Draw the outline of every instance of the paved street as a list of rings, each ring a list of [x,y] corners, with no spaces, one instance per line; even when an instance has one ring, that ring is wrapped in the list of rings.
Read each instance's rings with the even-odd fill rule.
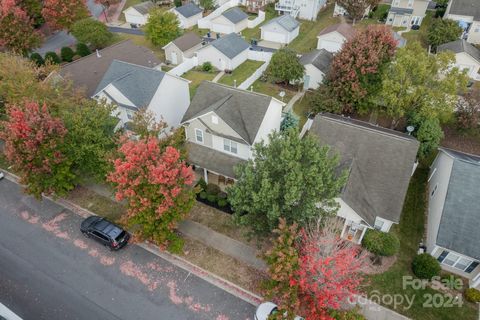
[[[110,26],[109,25],[108,30],[111,32],[118,33],[122,33],[138,35],[144,35],[144,32],[140,29],[126,28]]]
[[[100,319],[104,320],[117,319],[211,319],[215,320],[252,319],[254,310],[253,306],[234,296],[134,245],[129,246],[118,252],[113,252],[82,236],[78,229],[81,218],[50,201],[40,202],[22,193],[18,185],[4,179],[0,183],[0,301],[25,320],[34,319]]]

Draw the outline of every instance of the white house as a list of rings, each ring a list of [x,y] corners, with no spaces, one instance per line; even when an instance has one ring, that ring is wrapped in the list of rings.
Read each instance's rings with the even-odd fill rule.
[[[145,25],[148,19],[149,15],[149,11],[154,8],[155,8],[155,4],[151,1],[147,1],[132,6],[123,11],[127,23],[128,23],[139,26]]]
[[[355,34],[355,29],[347,23],[341,23],[339,24],[332,25],[324,29],[318,34],[317,39],[317,49],[324,49],[330,52],[334,53],[339,52],[345,42],[353,38]]]
[[[218,182],[231,180],[235,178],[233,167],[253,157],[252,146],[261,141],[268,142],[268,134],[280,129],[282,109],[285,104],[270,96],[243,90],[216,83],[204,81],[199,86],[188,109],[183,118],[182,123],[185,129],[188,153],[188,162],[195,166],[196,170],[201,170],[206,181]]]
[[[388,13],[386,21],[386,25],[391,25],[397,27],[405,27],[409,28],[413,25],[421,25],[424,17],[425,17],[427,8],[430,0],[392,0],[392,4]]]
[[[450,0],[443,18],[448,19],[454,20],[459,22],[460,26],[464,28],[464,32],[461,38],[466,40],[470,43],[476,44],[480,44],[480,2],[477,0]]]
[[[261,39],[264,40],[284,44],[288,44],[294,39],[298,36],[299,32],[300,26],[299,22],[295,20],[290,14],[285,14],[280,16],[269,21],[260,27],[261,33]]]
[[[333,15],[334,17],[339,16],[347,16],[348,14],[348,12],[341,6],[336,3],[338,2],[335,2],[334,10]],[[370,11],[370,6],[368,6],[365,10],[363,17],[367,17],[369,15]]]
[[[303,55],[300,59],[300,63],[305,67],[305,73],[303,81],[304,85],[304,89],[317,89],[330,69],[330,66],[333,59],[333,54],[324,49],[316,49],[311,52]]]
[[[289,14],[296,18],[313,21],[316,20],[318,14],[321,9],[326,6],[327,0],[279,0],[275,5],[275,10],[280,14]]]
[[[172,41],[166,45],[162,48],[165,52],[166,60],[175,65],[182,63],[186,58],[192,58],[195,54],[195,52],[204,46],[204,40],[197,35],[197,33],[189,32]]]
[[[469,43],[465,40],[460,39],[455,41],[440,45],[437,49],[437,52],[446,51],[452,51],[455,55],[455,65],[461,70],[466,70],[468,75],[471,79],[479,81],[480,80],[480,76],[479,72],[480,68],[480,50]]]
[[[183,116],[188,107],[190,98],[189,93],[189,81],[179,77],[174,76],[156,69],[136,65],[116,60],[114,60],[98,85],[93,98],[99,100],[101,99],[117,107],[113,114],[120,119],[119,125],[123,126],[129,123],[133,118],[135,112],[145,108],[153,112],[157,120],[163,119],[170,127],[178,127]]]
[[[480,288],[480,233],[478,229],[480,218],[480,156],[468,154],[448,149],[441,148],[431,167],[428,182],[428,194],[427,247],[427,251],[440,262],[442,269],[459,275],[468,279],[470,287]]]
[[[207,61],[212,63],[213,66],[220,70],[233,70],[248,59],[248,55],[249,45],[242,37],[235,33],[229,34],[213,41],[209,44],[203,47],[197,51],[198,64],[200,65]]]
[[[357,243],[361,242],[367,229],[377,229],[383,232],[388,232],[393,224],[399,223],[408,186],[415,167],[416,157],[419,143],[413,136],[373,125],[369,123],[331,114],[321,114],[316,116],[308,134],[317,137],[321,144],[330,146],[332,153],[338,154],[340,158],[339,168],[347,172],[347,182],[337,200],[340,206],[337,216],[344,220],[344,225],[341,236]]]
[[[172,11],[176,15],[180,23],[180,27],[184,29],[190,28],[194,26],[198,23],[198,20],[202,18],[203,14],[203,10],[193,3],[191,1],[190,3],[171,9],[171,13]]]
[[[234,7],[227,10],[217,17],[216,17],[211,20],[210,29],[211,31],[222,34],[238,33],[240,32],[248,27],[248,15],[238,7]]]

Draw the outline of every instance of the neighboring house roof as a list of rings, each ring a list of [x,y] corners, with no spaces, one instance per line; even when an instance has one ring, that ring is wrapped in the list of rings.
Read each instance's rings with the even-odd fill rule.
[[[466,41],[462,39],[459,39],[454,41],[443,44],[438,46],[437,50],[438,52],[445,51],[451,51],[455,53],[459,53],[464,52],[468,54],[474,59],[478,62],[480,63],[480,50]]]
[[[449,14],[458,15],[469,16],[473,16],[475,21],[476,20],[480,20],[480,3],[476,0],[450,0],[452,1],[451,6],[449,12]]]
[[[301,56],[300,61],[301,65],[306,65],[311,64],[321,71],[325,74],[329,71],[333,58],[333,54],[324,49],[316,49]]]
[[[232,8],[223,12],[222,15],[226,18],[231,22],[235,24],[239,22],[248,18],[248,15],[243,11],[237,7],[233,7],[235,8]]]
[[[151,9],[155,8],[156,7],[154,3],[151,1],[146,1],[132,6],[134,9],[143,15],[147,15]]]
[[[480,260],[480,232],[478,232],[478,227],[480,220],[480,156],[471,155],[443,148],[439,151],[445,153],[454,159],[447,192],[437,235],[437,245],[444,247],[473,258]]]
[[[89,55],[62,66],[58,73],[64,78],[72,81],[75,88],[84,88],[86,97],[93,96],[98,85],[103,76],[114,59],[148,67],[154,67],[162,63],[152,51],[144,47],[138,46],[129,40],[126,40],[105,48],[99,51],[99,55],[95,52]]]
[[[262,28],[269,25],[273,23],[277,23],[285,30],[289,32],[290,32],[294,30],[299,27],[300,23],[296,20],[292,16],[288,14],[285,14],[273,19],[272,19],[265,24],[260,28]]]
[[[105,74],[98,86],[95,94],[97,94],[110,84],[111,84],[117,89],[138,108],[147,107],[150,103],[160,84],[165,75],[165,72],[159,70],[114,60]]]
[[[231,33],[227,35],[213,41],[211,45],[221,52],[230,59],[232,59],[242,52],[250,47],[250,46],[242,37],[235,33]]]
[[[412,8],[407,8],[391,7],[389,11],[390,12],[394,12],[392,13],[406,15],[414,13]]]
[[[253,145],[256,137],[266,113],[269,107],[272,97],[266,95],[243,90],[220,84],[207,81],[203,81],[199,86],[193,99],[182,120],[182,124],[210,112],[214,112],[219,117],[250,145]]]
[[[203,42],[203,39],[199,37],[196,33],[190,32],[188,32],[172,41],[171,43],[175,44],[175,46],[179,48],[182,52],[184,52],[194,47]]]
[[[407,40],[401,36],[401,35],[396,32],[392,30],[392,33],[393,37],[397,42],[397,48],[401,48],[406,46]]]
[[[380,127],[361,121],[330,114],[322,114],[316,116],[312,125],[310,132],[319,138],[320,143],[331,146],[333,151],[338,153],[340,157],[340,168],[348,171],[348,180],[342,192],[341,198],[345,202],[370,225],[373,226],[377,216],[399,223],[404,201],[415,161],[419,143],[414,137],[392,130]]]
[[[198,7],[198,6],[191,2],[187,4],[179,7],[177,7],[173,10],[175,10],[179,13],[186,18],[188,18],[203,12],[203,10]]]
[[[346,23],[342,23],[338,24],[332,25],[322,30],[318,35],[318,37],[335,31],[339,33],[343,36],[348,40],[352,39],[353,38],[355,34],[355,30],[353,27]]]
[[[237,157],[228,155],[228,154],[195,143],[187,142],[187,147],[188,159],[189,163],[193,164],[214,172],[233,178],[235,177],[234,168],[238,164],[246,162],[246,161]]]

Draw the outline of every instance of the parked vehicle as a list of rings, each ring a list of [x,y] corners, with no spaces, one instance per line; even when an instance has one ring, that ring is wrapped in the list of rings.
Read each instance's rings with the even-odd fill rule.
[[[264,302],[257,307],[254,318],[256,320],[267,320],[269,316],[278,313],[278,306],[275,304],[271,302]],[[293,319],[296,320],[304,320],[304,318],[297,316]]]
[[[1,170],[0,172],[0,180],[1,180],[4,178],[4,174]]]
[[[118,250],[125,246],[130,238],[130,235],[127,231],[103,218],[96,216],[90,216],[83,221],[81,225],[80,229],[83,235],[89,238],[92,238],[99,242],[105,246],[110,248],[110,250]]]

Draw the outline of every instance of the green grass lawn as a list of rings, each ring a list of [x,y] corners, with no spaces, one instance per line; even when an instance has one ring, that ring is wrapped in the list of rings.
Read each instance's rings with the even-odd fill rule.
[[[252,39],[260,40],[261,34],[261,32],[260,27],[265,24],[270,20],[276,17],[278,15],[277,14],[272,3],[271,5],[267,6],[266,10],[265,11],[265,20],[254,28],[250,29],[249,28],[245,29],[241,32],[242,35],[248,43]]]
[[[264,64],[264,61],[259,61],[247,60],[239,66],[230,74],[226,74],[220,78],[218,82],[224,84],[232,86],[234,85],[234,80],[236,80],[236,85],[238,86],[253,74],[255,70],[257,70],[260,66]]]
[[[298,116],[299,120],[299,128],[301,129],[305,123],[307,119],[307,115],[311,112],[311,106],[310,102],[311,96],[307,91],[304,96],[298,101],[297,101],[293,107],[293,110],[294,114]]]
[[[193,70],[191,70],[186,73],[182,75],[182,77],[191,81],[189,85],[190,93],[190,99],[192,99],[195,94],[196,91],[201,82],[205,80],[207,81],[211,81],[216,76],[217,72],[213,72],[209,73],[200,71]]]
[[[317,17],[317,21],[308,21],[300,20],[301,23],[299,35],[292,41],[289,47],[293,49],[299,53],[306,53],[316,48],[317,44],[317,36],[320,31],[325,28],[329,26],[340,22],[340,19],[337,17],[333,17],[333,11],[335,5],[331,4],[321,11]]]
[[[406,41],[408,45],[408,42],[419,41],[423,47],[428,48],[428,46],[427,33],[432,23],[434,18],[433,19],[434,12],[430,11],[427,11],[427,13],[423,21],[419,30],[412,30],[408,32],[402,34],[402,38],[403,37],[408,40]]]
[[[202,37],[206,36],[209,31],[209,29],[200,29],[199,30],[198,25],[196,25],[186,30],[189,32],[193,32],[196,33],[201,37]]]
[[[423,236],[426,210],[427,203],[426,198],[426,192],[428,173],[428,166],[419,166],[411,180],[405,202],[400,224],[395,226],[392,232],[396,233],[400,240],[400,249],[395,264],[387,271],[382,274],[370,276],[367,290],[371,295],[373,290],[377,290],[382,294],[397,294],[410,297],[414,297],[413,303],[411,308],[407,310],[407,302],[397,307],[396,311],[413,319],[430,320],[443,320],[476,319],[477,312],[471,304],[466,304],[462,307],[451,307],[427,308],[422,305],[426,302],[425,294],[441,294],[444,298],[444,294],[430,288],[415,290],[409,286],[403,289],[403,276],[413,276],[411,269],[411,263],[417,252],[418,246],[421,241]],[[393,306],[386,306],[392,309]]]
[[[115,34],[115,42],[116,42],[124,40],[129,39],[134,43],[137,45],[141,46],[146,47],[153,51],[155,54],[161,61],[165,61],[165,55],[164,51],[160,46],[156,46],[151,43],[145,36],[141,35],[126,34],[122,33],[117,33],[119,34]]]
[[[282,98],[278,94],[282,91],[286,92],[284,97],[283,100],[286,103],[295,95],[296,91],[286,89],[276,84],[271,83],[262,81],[259,79],[253,83],[253,91],[256,92],[264,94],[269,95],[281,101],[282,101]]]

